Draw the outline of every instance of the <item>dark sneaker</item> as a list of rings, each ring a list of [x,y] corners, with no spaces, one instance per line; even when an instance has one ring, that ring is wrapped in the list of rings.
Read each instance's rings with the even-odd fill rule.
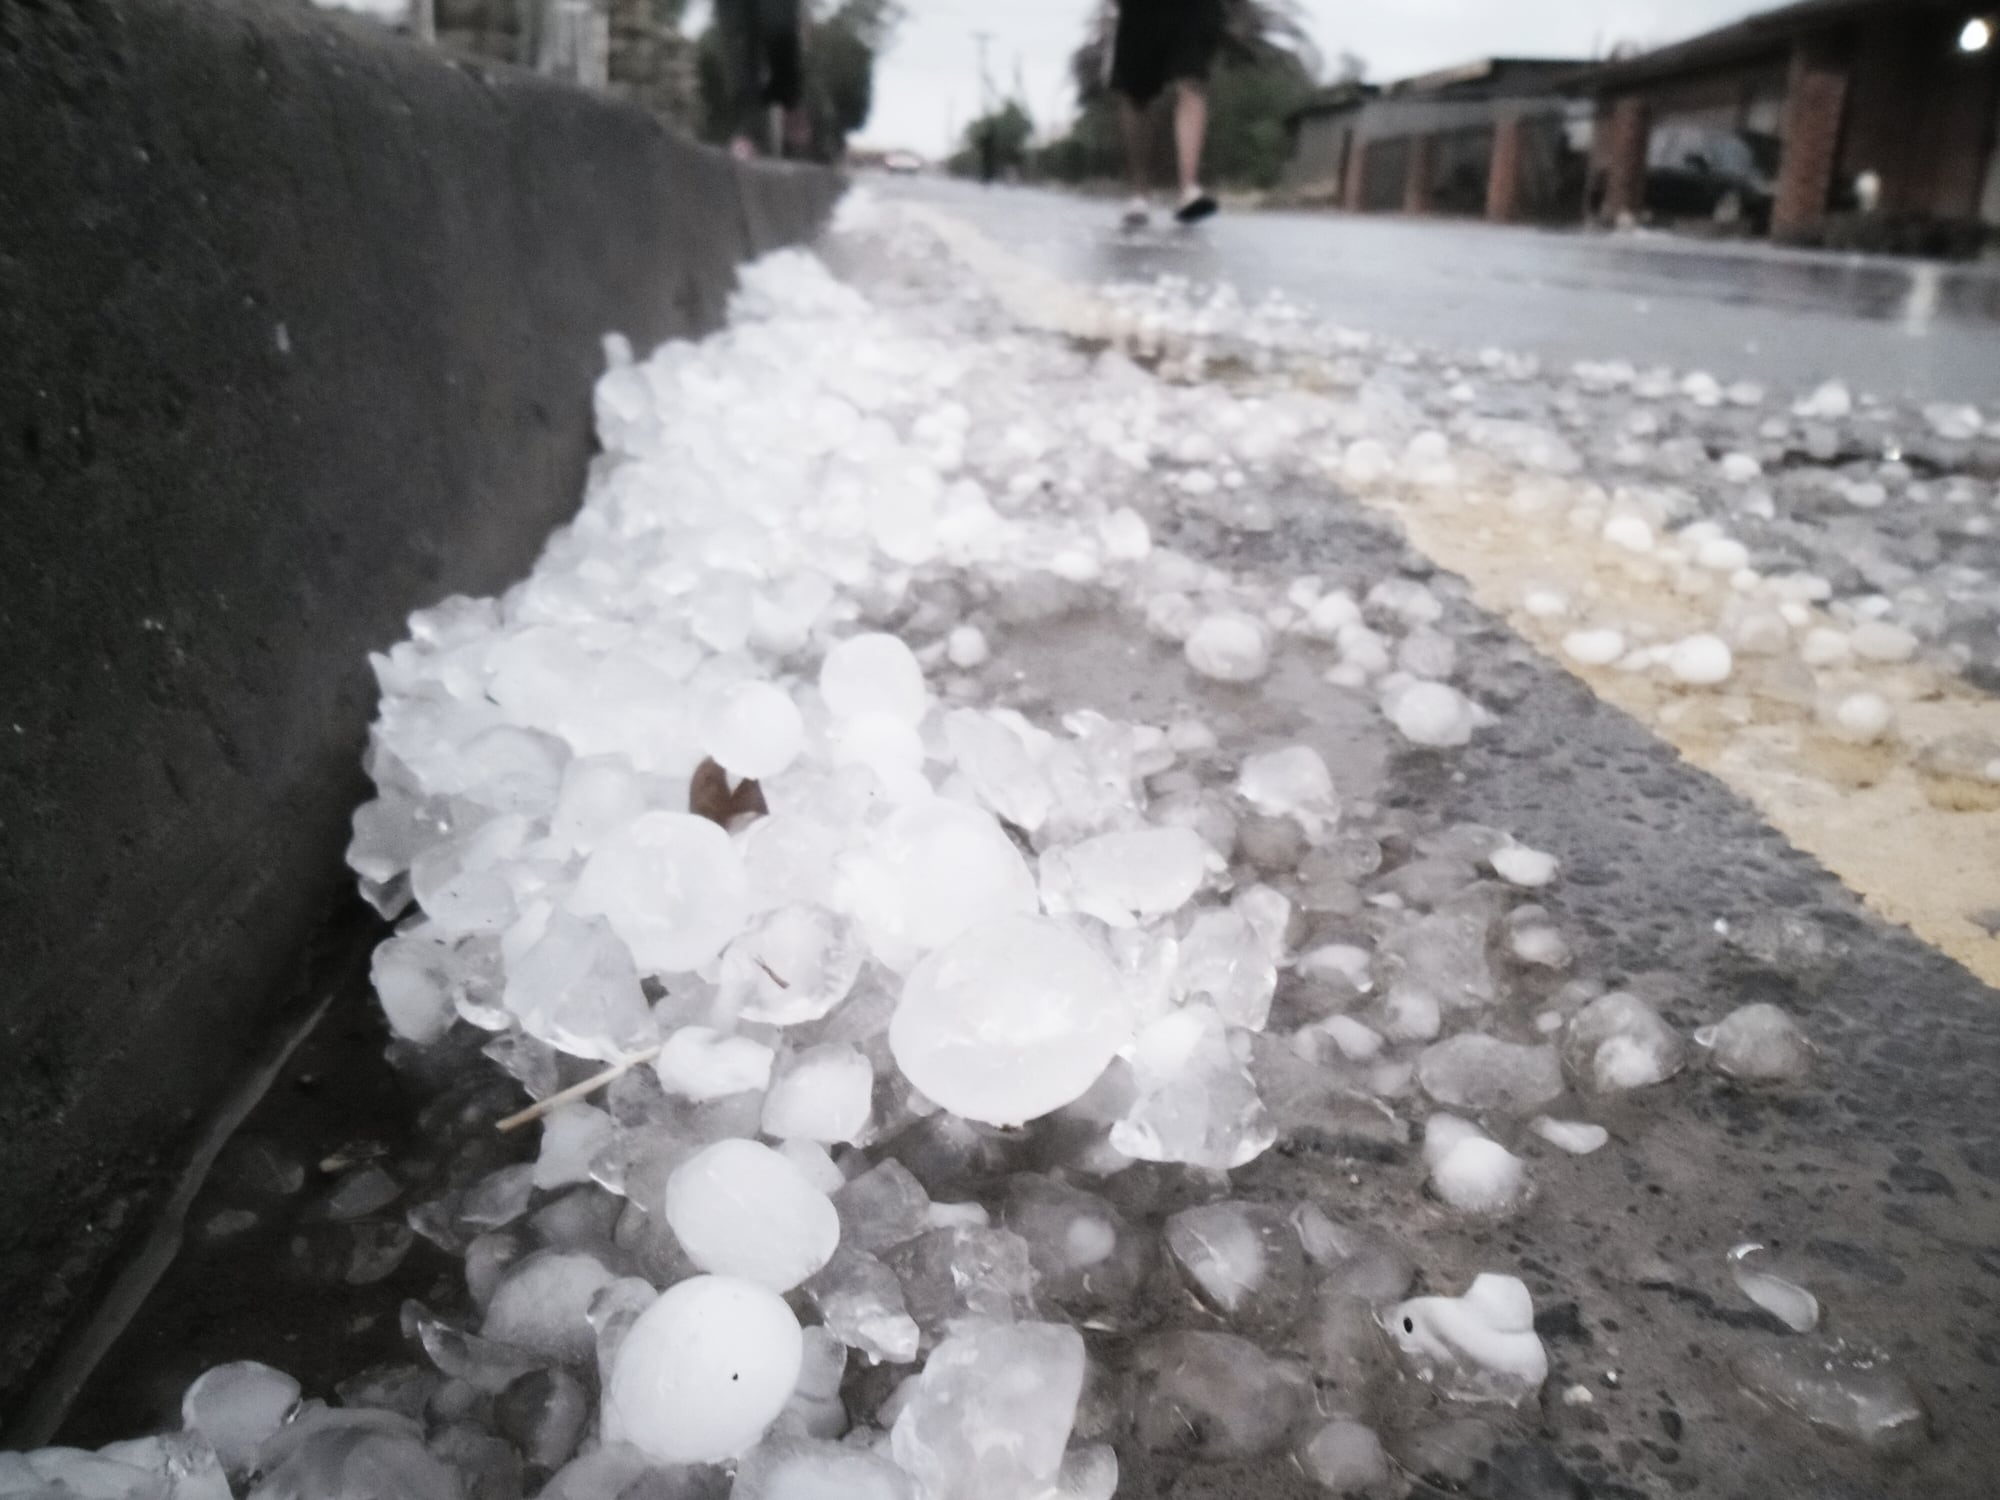
[[[1211,195],[1202,192],[1187,200],[1176,211],[1174,217],[1181,225],[1191,225],[1199,223],[1215,215],[1219,210],[1219,204]]]

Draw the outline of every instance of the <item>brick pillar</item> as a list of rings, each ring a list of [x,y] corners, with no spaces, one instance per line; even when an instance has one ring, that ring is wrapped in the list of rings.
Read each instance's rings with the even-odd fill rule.
[[[1514,221],[1519,213],[1525,130],[1523,119],[1516,116],[1499,119],[1496,125],[1490,162],[1486,217],[1490,222],[1505,223]]]
[[[1428,135],[1420,135],[1410,138],[1404,205],[1404,212],[1411,214],[1427,214],[1431,208],[1431,181],[1434,160],[1435,138]]]
[[[1823,223],[1836,168],[1849,82],[1849,64],[1845,58],[1825,47],[1801,41],[1793,54],[1782,121],[1783,150],[1770,231],[1775,239],[1793,239],[1809,234]]]
[[[1650,133],[1649,109],[1645,100],[1634,95],[1617,98],[1609,114],[1603,163],[1605,192],[1601,213],[1604,220],[1614,222],[1627,213],[1637,215],[1644,207],[1647,155]]]
[[[1364,207],[1367,158],[1371,143],[1357,134],[1350,141],[1343,192],[1343,205],[1349,212],[1361,212]]]

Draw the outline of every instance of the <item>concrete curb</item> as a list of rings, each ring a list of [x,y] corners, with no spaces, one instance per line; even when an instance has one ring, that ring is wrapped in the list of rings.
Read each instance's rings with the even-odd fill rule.
[[[815,231],[841,189],[832,173],[737,167],[638,111],[507,69],[470,65],[304,8],[213,0],[38,0],[0,10],[0,478],[8,534],[0,558],[0,1107],[1,1395],[44,1351],[158,1189],[160,1170],[286,1010],[307,941],[340,899],[343,849],[374,692],[365,655],[401,637],[407,612],[454,592],[495,593],[526,570],[550,528],[573,512],[592,450],[590,396],[604,332],[622,330],[639,348],[718,327],[738,263]]]

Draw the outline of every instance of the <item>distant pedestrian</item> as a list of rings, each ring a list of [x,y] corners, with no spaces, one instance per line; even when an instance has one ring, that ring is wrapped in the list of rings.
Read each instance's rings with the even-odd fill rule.
[[[802,0],[715,0],[715,18],[729,72],[730,101],[734,119],[731,150],[741,160],[764,154],[802,155],[810,144],[810,120],[804,108],[804,16]]]
[[[1217,201],[1200,186],[1200,170],[1207,125],[1206,81],[1224,36],[1224,0],[1118,0],[1119,12],[1112,54],[1111,85],[1120,98],[1126,160],[1135,197],[1125,221],[1136,228],[1149,219],[1150,166],[1146,110],[1163,92],[1173,91],[1173,124],[1179,190],[1174,217],[1185,225],[1199,222],[1217,213]]]

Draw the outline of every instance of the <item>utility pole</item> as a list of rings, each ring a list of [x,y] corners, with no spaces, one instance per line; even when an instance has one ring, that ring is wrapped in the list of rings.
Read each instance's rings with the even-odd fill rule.
[[[988,65],[988,51],[993,35],[986,31],[975,31],[973,35],[977,48],[981,106],[982,116],[991,114],[993,106],[993,90]]]

